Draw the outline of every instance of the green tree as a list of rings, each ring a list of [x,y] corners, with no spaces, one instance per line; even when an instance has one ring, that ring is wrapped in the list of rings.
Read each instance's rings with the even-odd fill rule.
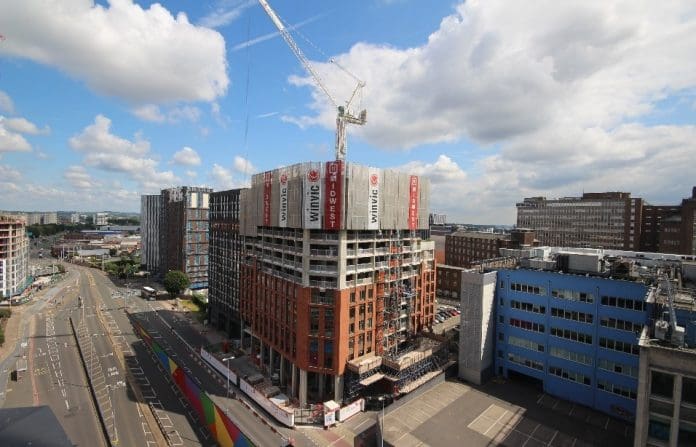
[[[190,281],[187,275],[183,272],[174,270],[166,273],[164,280],[164,286],[166,291],[172,296],[178,295],[190,285]]]

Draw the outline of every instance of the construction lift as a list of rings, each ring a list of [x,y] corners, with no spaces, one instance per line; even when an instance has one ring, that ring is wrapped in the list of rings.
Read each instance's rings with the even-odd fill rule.
[[[277,28],[288,45],[318,86],[328,98],[337,110],[336,127],[335,152],[336,160],[345,160],[347,151],[347,141],[346,128],[347,124],[364,125],[366,122],[367,113],[365,109],[359,112],[357,116],[352,113],[350,109],[351,104],[356,97],[359,96],[365,83],[347,70],[332,58],[330,61],[357,82],[357,84],[350,97],[345,103],[345,105],[339,105],[335,98],[329,91],[314,68],[291,36],[287,28],[266,0],[259,0],[259,2]]]

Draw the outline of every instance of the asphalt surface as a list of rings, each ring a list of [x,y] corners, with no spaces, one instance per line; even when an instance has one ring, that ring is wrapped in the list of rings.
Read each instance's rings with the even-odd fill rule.
[[[295,438],[297,445],[308,445],[301,442],[302,435],[294,431],[284,429],[268,417],[266,424],[248,410],[239,400],[228,398],[226,383],[221,380],[221,376],[201,363],[198,353],[193,350],[205,344],[205,339],[197,332],[187,324],[186,320],[173,312],[159,309],[159,304],[141,300],[132,302],[131,307],[134,316],[148,330],[155,340],[172,358],[185,371],[193,377],[200,387],[213,397],[216,402],[228,411],[228,417],[258,446],[277,446],[282,445],[283,439],[269,428],[269,424],[288,436]],[[240,392],[233,385],[231,389],[239,396]],[[185,343],[175,334],[179,333]]]
[[[74,308],[74,299],[65,299],[61,302],[62,292],[52,299],[41,303],[46,306],[37,306],[43,310],[41,314],[32,316],[27,328],[30,334],[26,347],[23,351],[27,356],[28,371],[20,373],[21,377],[17,382],[10,382],[6,392],[5,407],[44,405],[50,406],[70,439],[77,446],[106,446],[90,394],[85,375],[81,365],[74,337],[70,328],[68,318]]]
[[[195,413],[173,383],[168,379],[167,374],[144,343],[134,334],[132,326],[124,311],[126,304],[131,305],[136,300],[141,301],[136,297],[126,298],[126,290],[117,290],[110,281],[99,272],[94,271],[94,276],[102,307],[101,312],[112,338],[123,353],[127,367],[142,393],[143,398],[152,409],[171,446],[211,446],[215,444],[206,428],[202,426]]]
[[[94,279],[92,273],[81,269],[79,292],[83,299],[83,305],[73,318],[89,376],[106,429],[112,445],[137,446],[155,446],[155,441],[141,411],[126,383],[125,372],[118,360],[117,355],[96,313],[96,308],[100,303],[96,294]]]

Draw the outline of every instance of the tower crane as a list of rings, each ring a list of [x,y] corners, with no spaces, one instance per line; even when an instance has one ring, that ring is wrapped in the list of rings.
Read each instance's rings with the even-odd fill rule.
[[[355,80],[357,84],[349,98],[344,105],[339,105],[334,97],[327,88],[314,68],[296,43],[283,23],[275,12],[266,0],[259,0],[259,2],[272,21],[278,29],[281,35],[290,48],[317,85],[325,94],[337,110],[335,149],[336,160],[345,160],[347,149],[347,141],[346,128],[347,124],[363,125],[366,123],[367,113],[364,108],[356,117],[350,110],[350,106],[353,100],[359,93],[365,85],[365,83],[340,65],[333,59],[329,60]]]

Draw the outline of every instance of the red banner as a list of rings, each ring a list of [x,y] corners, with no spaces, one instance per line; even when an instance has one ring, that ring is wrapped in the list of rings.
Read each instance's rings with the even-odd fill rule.
[[[264,173],[264,180],[263,203],[263,226],[271,226],[271,201],[272,179],[272,172],[268,172]]]
[[[419,202],[418,204],[419,190],[419,180],[417,176],[410,176],[409,185],[409,195],[408,218],[408,222],[409,230],[413,230],[417,229],[418,225],[418,210]]]
[[[326,163],[325,189],[324,204],[324,229],[333,230],[341,229],[342,225],[342,205],[343,183],[343,170],[344,168],[343,161],[339,160]]]

